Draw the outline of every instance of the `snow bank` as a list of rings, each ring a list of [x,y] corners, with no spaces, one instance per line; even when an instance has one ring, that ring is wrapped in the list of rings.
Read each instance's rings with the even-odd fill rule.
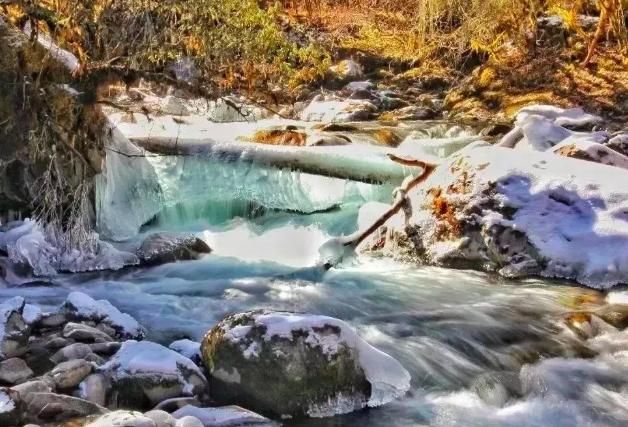
[[[117,334],[123,338],[135,338],[140,339],[145,336],[145,330],[132,316],[121,312],[107,300],[95,300],[89,296],[81,292],[71,292],[62,306],[63,311],[70,317],[75,320],[89,320],[97,322],[102,322],[107,324],[116,330]]]
[[[414,207],[411,223],[419,227],[423,254],[432,262],[449,264],[464,261],[474,262],[479,264],[496,262],[505,275],[531,273],[545,276],[572,279],[595,288],[607,288],[619,283],[628,283],[628,190],[625,185],[628,180],[628,173],[621,169],[543,153],[530,152],[523,156],[515,150],[485,146],[473,146],[452,157],[429,178],[423,186],[410,194]]]

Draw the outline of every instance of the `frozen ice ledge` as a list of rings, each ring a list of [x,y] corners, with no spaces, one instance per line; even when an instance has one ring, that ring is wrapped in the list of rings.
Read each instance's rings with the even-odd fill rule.
[[[360,203],[373,200],[388,200],[393,185],[401,182],[412,170],[389,160],[386,148],[367,144],[301,147],[280,146],[241,141],[239,137],[273,125],[287,126],[299,122],[270,120],[252,122],[212,123],[200,116],[186,116],[186,125],[180,125],[169,116],[157,116],[150,119],[137,113],[132,123],[124,122],[121,114],[115,113],[108,116],[112,126],[104,173],[97,180],[97,223],[100,235],[113,240],[125,240],[137,234],[140,227],[168,208],[182,205],[195,206],[213,206],[212,213],[216,220],[245,214],[251,204],[265,208],[310,213],[349,203]]]

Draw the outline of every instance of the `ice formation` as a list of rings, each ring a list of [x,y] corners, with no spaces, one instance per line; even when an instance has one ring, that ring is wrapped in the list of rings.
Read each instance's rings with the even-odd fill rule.
[[[30,267],[36,276],[50,276],[62,271],[77,272],[112,269],[113,270],[138,263],[138,259],[134,254],[118,250],[110,244],[99,239],[97,234],[90,236],[91,241],[82,248],[73,247],[63,240],[59,240],[59,236],[43,228],[37,221],[27,219],[20,224],[4,232],[0,232],[0,248],[8,253],[9,259],[14,263]]]

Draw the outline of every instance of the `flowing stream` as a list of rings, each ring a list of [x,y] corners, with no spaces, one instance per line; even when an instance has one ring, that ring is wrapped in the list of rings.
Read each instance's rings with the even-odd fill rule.
[[[359,208],[365,200],[386,199],[376,187],[358,192],[352,183],[351,197],[336,197],[340,203],[324,211],[305,214],[288,210],[268,209],[221,191],[220,200],[193,200],[164,208],[133,242],[156,230],[194,231],[211,245],[215,252],[199,260],[140,269],[131,268],[116,272],[56,276],[51,285],[0,289],[0,301],[18,294],[47,308],[59,304],[72,289],[109,300],[121,310],[130,313],[149,330],[149,339],[166,344],[183,337],[199,340],[225,314],[256,308],[269,308],[328,315],[348,321],[369,342],[398,359],[412,375],[412,390],[405,398],[381,408],[367,410],[350,415],[288,423],[292,425],[323,426],[575,426],[626,425],[628,421],[628,334],[610,330],[593,340],[583,341],[562,325],[565,313],[586,307],[596,294],[583,288],[539,280],[507,281],[488,274],[400,264],[390,260],[360,257],[348,265],[325,272],[313,268],[319,246],[330,237],[354,232]],[[222,185],[217,174],[209,185],[213,189]],[[316,185],[345,185],[331,180]],[[295,176],[287,176],[288,183],[295,182]],[[615,299],[625,295],[617,290]],[[282,178],[273,175],[271,183]]]

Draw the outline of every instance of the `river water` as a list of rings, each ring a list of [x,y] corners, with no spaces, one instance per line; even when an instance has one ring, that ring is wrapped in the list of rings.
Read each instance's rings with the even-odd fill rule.
[[[289,425],[324,426],[619,426],[628,424],[628,334],[608,328],[596,337],[585,341],[564,326],[564,315],[575,310],[589,310],[602,297],[581,287],[538,280],[508,281],[489,274],[401,264],[394,261],[361,256],[349,264],[326,272],[310,267],[316,263],[318,247],[330,237],[355,231],[360,203],[353,199],[327,211],[305,215],[288,211],[270,210],[222,199],[222,207],[213,202],[184,204],[165,209],[135,240],[159,229],[196,232],[216,250],[198,261],[181,262],[152,268],[57,276],[48,285],[0,288],[0,300],[19,295],[50,309],[62,302],[69,291],[80,290],[98,298],[106,298],[121,310],[131,314],[150,331],[148,338],[166,344],[183,337],[197,340],[225,314],[256,308],[269,308],[328,315],[348,321],[370,343],[398,359],[412,375],[412,390],[406,397],[384,407],[339,417],[294,422]],[[616,299],[626,296],[621,290],[612,295]]]

